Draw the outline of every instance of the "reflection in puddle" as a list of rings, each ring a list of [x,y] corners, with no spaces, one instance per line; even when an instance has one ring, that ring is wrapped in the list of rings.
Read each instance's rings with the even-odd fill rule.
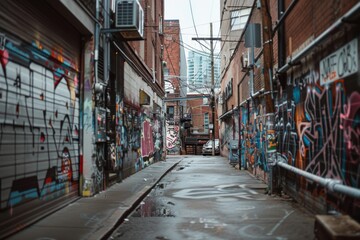
[[[158,189],[163,189],[167,186],[166,185],[165,183],[161,183],[156,186],[156,187],[139,205],[136,209],[132,214],[131,216],[134,217],[175,217],[174,212],[170,207],[175,205],[175,203],[166,200],[162,195],[162,191],[158,191]]]

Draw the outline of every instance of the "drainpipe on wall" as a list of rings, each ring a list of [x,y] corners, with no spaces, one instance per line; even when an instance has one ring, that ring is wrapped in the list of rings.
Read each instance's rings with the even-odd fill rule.
[[[101,0],[96,0],[96,13],[95,15],[96,19],[95,26],[95,30],[94,49],[94,83],[95,87],[97,82],[98,84],[98,66],[99,52],[99,48],[100,30],[99,16],[100,14],[100,6],[99,1]]]
[[[250,60],[250,66],[252,66],[250,70],[250,89],[251,87],[250,96],[253,101],[254,91],[254,69],[255,61],[254,50],[254,46],[251,47]]]
[[[110,71],[110,37],[110,33],[106,33],[101,37],[103,37],[104,49],[104,87],[105,85],[104,94],[105,98],[104,100],[106,112],[106,115],[108,115],[110,111],[108,107],[108,100],[109,96],[107,94],[109,93],[107,89],[108,88]],[[104,188],[108,188],[107,187],[109,183],[109,163],[110,159],[108,159],[108,144],[110,144],[108,134],[108,128],[107,117],[105,118],[106,124],[106,140],[103,147],[104,147],[105,159],[104,158],[105,163],[104,174]],[[104,0],[104,28],[109,30],[110,26],[110,17],[109,15],[111,10],[109,0]]]
[[[105,85],[107,85],[109,80],[110,62],[110,43],[109,41],[110,33],[105,33],[104,35],[103,33],[104,51],[104,81]],[[105,29],[109,29],[110,27],[110,15],[109,17],[110,11],[111,11],[109,1],[111,0],[104,0],[104,27]]]
[[[285,23],[283,23],[278,26],[278,67],[280,68],[285,64],[286,60],[285,41]],[[278,0],[278,15],[280,20],[283,16],[285,9],[284,4],[284,0]]]

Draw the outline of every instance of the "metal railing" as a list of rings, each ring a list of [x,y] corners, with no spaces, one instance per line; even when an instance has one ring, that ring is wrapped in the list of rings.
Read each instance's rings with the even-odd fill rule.
[[[350,196],[357,199],[360,199],[360,189],[351,187],[349,186],[343,185],[341,181],[339,180],[327,178],[323,178],[305,171],[295,167],[291,166],[284,162],[280,161],[279,161],[275,164],[283,168],[295,173],[296,174],[304,177],[315,182],[324,187],[332,192],[344,194],[348,196]]]

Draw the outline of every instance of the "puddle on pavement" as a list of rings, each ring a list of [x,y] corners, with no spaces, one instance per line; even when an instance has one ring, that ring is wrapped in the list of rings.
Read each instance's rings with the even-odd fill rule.
[[[148,198],[139,205],[134,212],[133,211],[132,217],[175,217],[174,213],[173,212],[170,207],[175,205],[174,203],[167,201],[169,202],[164,202],[160,200],[153,199],[151,196],[150,198]]]
[[[191,166],[190,163],[191,165],[192,161],[190,162],[184,163],[180,165],[177,166],[176,171],[179,171]]]
[[[167,184],[165,183],[158,183],[155,188],[139,205],[132,214],[131,216],[134,217],[175,217],[174,212],[170,207],[175,206],[175,203],[167,200],[166,198],[162,197],[160,190],[165,188]]]

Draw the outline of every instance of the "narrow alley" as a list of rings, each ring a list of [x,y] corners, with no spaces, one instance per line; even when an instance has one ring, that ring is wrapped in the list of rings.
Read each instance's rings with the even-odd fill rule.
[[[234,239],[314,239],[314,215],[307,211],[288,196],[267,195],[267,186],[264,182],[256,178],[247,171],[240,171],[229,165],[227,159],[221,157],[185,156],[183,160],[157,184],[151,192],[123,222],[108,239],[165,239],[207,239],[211,240]]]
[[[127,239],[163,240],[202,239],[317,239],[360,239],[360,0],[32,0],[0,0],[0,239],[68,239],[72,240]]]

